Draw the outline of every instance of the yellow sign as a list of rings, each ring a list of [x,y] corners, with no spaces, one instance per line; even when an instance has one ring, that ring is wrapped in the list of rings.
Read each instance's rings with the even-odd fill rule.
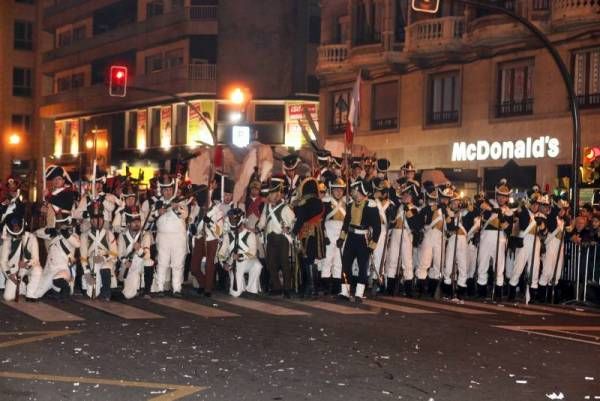
[[[199,146],[202,142],[213,146],[213,138],[206,123],[210,123],[210,128],[214,130],[215,108],[215,102],[211,100],[209,101],[195,101],[191,103],[196,107],[188,107],[187,145],[191,147]],[[198,113],[198,112],[202,113],[203,117],[202,119]]]

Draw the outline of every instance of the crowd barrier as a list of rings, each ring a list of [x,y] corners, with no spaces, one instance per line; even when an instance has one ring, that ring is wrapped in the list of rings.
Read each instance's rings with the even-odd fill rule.
[[[561,280],[569,285],[572,290],[570,297],[566,299],[567,302],[584,303],[593,303],[600,304],[600,244],[596,243],[582,243],[578,244],[567,240],[565,244],[564,268],[561,276]]]

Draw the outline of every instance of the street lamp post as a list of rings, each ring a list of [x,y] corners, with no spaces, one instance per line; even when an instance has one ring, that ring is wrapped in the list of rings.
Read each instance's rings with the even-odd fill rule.
[[[13,166],[14,160],[16,153],[17,148],[21,141],[21,137],[20,136],[17,132],[12,132],[8,138],[8,142],[10,149],[9,173],[12,175],[13,171]]]

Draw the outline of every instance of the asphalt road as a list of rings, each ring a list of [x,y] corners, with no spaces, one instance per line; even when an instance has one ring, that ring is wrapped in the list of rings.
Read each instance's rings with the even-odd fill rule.
[[[325,298],[316,303],[269,298],[237,299],[233,305],[230,297],[208,300],[190,296],[182,302],[158,304],[141,298],[126,303],[134,308],[123,310],[121,302],[84,304],[73,300],[66,302],[48,301],[32,306],[26,303],[0,303],[0,401],[50,400],[161,401],[180,400],[397,400],[474,401],[497,400],[600,400],[600,310],[580,310],[552,307],[548,310],[527,309],[489,304],[457,304],[424,300],[409,303],[400,297],[395,300],[379,298],[374,304],[355,306]],[[47,306],[58,308],[48,312]]]

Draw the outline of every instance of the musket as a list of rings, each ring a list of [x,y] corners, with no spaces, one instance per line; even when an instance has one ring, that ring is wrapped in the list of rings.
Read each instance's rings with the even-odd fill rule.
[[[538,226],[536,222],[536,225],[534,235],[534,240],[531,255],[529,266],[527,267],[526,274],[527,274],[526,285],[525,301],[526,305],[529,304],[530,296],[530,289],[532,282],[533,270],[533,266],[535,259],[535,252],[537,244],[538,236]]]
[[[47,181],[46,178],[46,158],[42,156],[42,203],[41,201],[42,206],[46,206]],[[42,225],[40,226],[45,227],[47,223],[47,219],[46,218],[47,212],[40,215],[42,222],[41,220]]]
[[[237,276],[237,261],[238,257],[237,253],[238,249],[239,233],[237,228],[234,235],[234,243],[233,254],[234,256],[232,265],[233,279],[232,289],[235,291],[239,290],[238,289]]]
[[[502,230],[502,224],[501,220],[502,212],[500,208],[497,212],[498,226],[497,231],[496,250],[494,262],[493,273],[493,278],[491,295],[491,299],[493,302],[495,295],[495,289],[497,280],[498,262],[499,253],[500,233]]]
[[[552,277],[551,301],[552,304],[554,304],[555,298],[555,289],[557,277],[558,268],[558,264],[561,257],[561,254],[563,250],[564,241],[566,233],[566,224],[564,224],[562,229],[561,232],[561,239],[557,256]]]
[[[98,243],[98,239],[99,231],[100,230],[96,229],[96,234],[94,237],[94,255],[92,259],[93,265],[91,270],[90,268],[90,273],[93,281],[92,286],[92,294],[91,299],[95,299],[97,295],[96,290],[97,292],[96,279],[96,275],[95,266],[96,262],[95,260],[97,255]]]
[[[21,277],[20,275],[21,265],[20,261],[26,261],[24,257],[25,250],[28,244],[29,238],[29,236],[24,244],[21,244],[20,256],[17,267],[16,278],[16,287],[15,298],[15,302],[19,302],[20,292]]]
[[[441,243],[440,256],[440,275],[439,275],[434,294],[434,299],[441,299],[441,286],[443,278],[442,274],[442,270],[444,265],[445,247],[444,240],[445,242],[445,225],[446,223],[443,209],[440,206],[440,212],[442,215]]]
[[[452,298],[455,299],[456,297],[456,273],[457,275],[456,268],[456,255],[457,249],[458,233],[460,221],[460,216],[458,213],[460,213],[460,209],[459,212],[458,212],[455,220],[457,229],[454,235],[455,237],[454,245],[453,250],[453,256],[451,276],[452,288]]]
[[[386,229],[386,238],[384,242],[384,248],[382,252],[382,255],[379,268],[379,271],[377,275],[379,286],[383,287],[385,283],[384,281],[385,273],[384,268],[385,270],[385,265],[387,257],[387,253],[391,235],[392,229],[392,224]]]
[[[399,246],[399,254],[397,264],[396,279],[394,291],[393,295],[397,297],[399,290],[401,278],[403,278],[402,260],[404,233],[406,222],[406,215],[407,211],[405,208],[403,211],[401,222],[402,223],[401,232],[401,236]],[[401,206],[404,208],[406,205]]]

